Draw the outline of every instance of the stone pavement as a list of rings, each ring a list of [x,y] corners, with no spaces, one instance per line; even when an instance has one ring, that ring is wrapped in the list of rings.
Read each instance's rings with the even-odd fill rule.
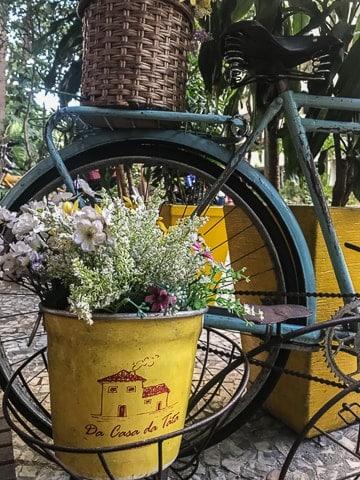
[[[193,480],[278,480],[279,471],[290,448],[296,437],[292,431],[263,411],[259,411],[249,422],[223,442],[203,452],[197,472],[192,476]],[[295,457],[285,480],[333,480],[341,478],[347,473],[360,471],[360,461],[324,436],[320,436],[303,442]],[[34,453],[14,435],[14,454],[16,465],[17,480],[69,480],[68,475],[46,460]],[[356,426],[334,432],[335,438],[351,449],[355,449],[358,430]],[[170,478],[180,478],[170,474]],[[347,478],[360,478],[352,476]]]
[[[288,452],[296,438],[296,434],[264,411],[259,411],[253,418],[223,442],[201,453],[200,464],[191,480],[278,480],[279,472]],[[347,478],[360,479],[360,474],[356,476],[353,472],[360,471],[360,459],[331,441],[325,435],[304,441],[298,451],[285,480],[338,480],[348,474]],[[13,433],[13,448],[17,480],[68,480],[69,476],[56,466],[34,452]],[[10,316],[7,320],[3,318],[1,323],[7,326],[9,341],[5,344],[8,348],[7,353],[16,364],[29,354],[27,343],[28,333],[31,329],[32,321],[28,324],[25,317],[21,314],[21,321]],[[352,451],[356,448],[359,427],[351,427],[334,432],[333,436]],[[47,375],[33,375],[36,370],[30,370],[38,391],[48,392]],[[14,299],[7,295],[1,298],[2,310],[9,302],[9,312],[13,307]],[[41,337],[33,343],[35,351],[42,347]],[[170,473],[169,480],[181,478]],[[0,480],[5,480],[1,474]]]

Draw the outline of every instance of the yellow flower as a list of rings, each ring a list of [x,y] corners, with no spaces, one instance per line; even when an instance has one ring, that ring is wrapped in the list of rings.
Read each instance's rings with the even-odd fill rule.
[[[94,207],[96,213],[100,215],[101,215],[102,211],[102,208],[97,204],[95,204]]]
[[[157,225],[164,234],[165,234],[169,231],[168,230],[164,223],[163,224],[163,219],[162,217],[158,217],[157,221],[156,222]]]
[[[133,209],[133,210],[136,209],[136,205],[129,197],[125,196],[122,197],[124,205],[128,208]]]
[[[66,201],[62,204],[61,209],[62,207],[63,212],[70,215],[74,213],[78,210],[79,206],[79,201],[77,200],[74,202]]]

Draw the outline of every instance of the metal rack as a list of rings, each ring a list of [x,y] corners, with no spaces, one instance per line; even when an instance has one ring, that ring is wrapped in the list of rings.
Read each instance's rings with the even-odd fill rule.
[[[84,480],[64,464],[57,456],[57,452],[65,452],[73,454],[97,456],[104,470],[104,479],[115,479],[107,460],[107,456],[115,452],[137,448],[152,444],[157,444],[158,471],[150,477],[154,480],[165,480],[170,474],[177,478],[186,479],[191,477],[197,469],[200,454],[210,445],[213,436],[226,418],[231,415],[232,407],[241,400],[249,378],[249,365],[248,360],[236,341],[230,338],[231,333],[225,334],[212,329],[206,329],[199,343],[192,390],[186,423],[184,428],[157,438],[116,446],[100,448],[75,448],[54,444],[51,437],[39,430],[37,426],[25,419],[11,399],[11,389],[15,387],[26,391],[27,396],[38,409],[50,413],[39,399],[35,388],[29,385],[25,379],[24,370],[30,368],[42,359],[46,360],[46,347],[39,350],[19,366],[4,392],[3,403],[4,415],[10,426],[29,447],[68,473],[73,480]],[[182,436],[180,452],[176,461],[168,468],[162,464],[163,450],[166,446],[166,439]]]
[[[286,477],[292,462],[300,446],[312,429],[316,430],[318,434],[323,435],[328,439],[339,447],[359,460],[360,458],[360,403],[356,402],[347,403],[346,397],[352,393],[360,393],[360,382],[356,382],[342,390],[323,405],[313,416],[304,427],[295,440],[288,453],[283,464],[278,480],[284,480]],[[332,434],[323,430],[318,424],[324,415],[339,402],[341,402],[337,413],[347,427],[357,426],[358,430],[357,440],[355,448],[352,451],[349,446],[336,439]],[[352,473],[342,474],[336,480],[344,480],[351,479],[356,480],[360,478],[360,469],[356,468]]]

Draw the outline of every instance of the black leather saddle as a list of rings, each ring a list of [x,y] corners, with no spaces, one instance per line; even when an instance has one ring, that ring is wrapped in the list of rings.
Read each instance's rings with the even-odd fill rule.
[[[315,58],[320,58],[334,50],[339,50],[342,45],[342,41],[332,35],[322,36],[277,36],[272,34],[261,24],[255,20],[243,21],[232,24],[224,33],[221,40],[221,52],[226,63],[236,71],[245,70],[256,76],[279,76],[283,74],[288,74],[291,69]]]

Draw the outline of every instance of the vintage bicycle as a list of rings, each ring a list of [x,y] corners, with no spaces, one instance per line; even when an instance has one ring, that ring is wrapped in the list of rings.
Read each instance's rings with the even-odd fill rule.
[[[213,251],[236,268],[246,265],[251,289],[237,284],[236,289],[244,302],[263,306],[266,321],[249,324],[242,319],[226,314],[219,309],[210,309],[206,317],[206,327],[235,332],[244,352],[231,361],[225,371],[241,368],[246,357],[251,363],[251,374],[247,386],[223,421],[212,432],[207,445],[220,441],[242,425],[264,401],[273,388],[285,365],[290,347],[295,343],[302,350],[324,348],[328,362],[342,385],[356,383],[358,371],[344,372],[337,360],[339,351],[359,360],[358,343],[358,322],[359,302],[329,212],[307,139],[307,132],[360,132],[360,124],[356,122],[342,122],[304,118],[304,108],[360,111],[360,99],[325,97],[293,92],[289,86],[290,79],[305,80],[320,78],[324,74],[322,61],[330,50],[342,47],[340,42],[332,37],[274,37],[255,21],[245,21],[235,25],[224,35],[223,50],[230,82],[235,89],[244,80],[243,72],[251,72],[245,81],[265,80],[276,87],[277,94],[257,126],[250,133],[244,118],[209,114],[140,110],[135,111],[83,106],[63,108],[52,115],[47,122],[45,136],[50,155],[20,179],[2,201],[2,205],[15,210],[26,202],[46,195],[58,188],[66,188],[76,194],[76,178],[84,178],[106,188],[117,186],[120,195],[128,195],[135,186],[144,197],[151,195],[151,187],[162,181],[166,188],[166,204],[176,205],[177,215],[209,214],[210,208],[221,209],[220,218],[204,233],[205,238],[215,230],[215,239],[210,245]],[[279,194],[263,175],[246,161],[247,153],[253,149],[258,138],[272,119],[281,112],[295,148],[298,161],[306,180],[339,286],[339,296],[345,304],[333,319],[316,325],[317,304],[315,274],[308,247],[300,227],[291,211]],[[51,421],[39,398],[29,393],[27,386],[46,368],[46,356],[34,355],[38,359],[45,359],[45,367],[41,361],[31,372],[20,371],[23,381],[15,382],[13,375],[18,365],[45,346],[36,300],[20,289],[13,290],[4,283],[1,327],[0,382],[4,389],[11,382],[10,398],[13,406],[40,430],[51,436]],[[70,132],[74,141],[59,152],[54,139],[57,130]],[[320,67],[312,74],[300,72],[296,67],[316,57],[320,58]],[[220,190],[226,199],[225,206],[216,206]],[[216,233],[216,225],[224,226],[226,234]],[[186,185],[190,174],[194,182]],[[221,130],[231,135],[218,134]],[[255,261],[261,254],[261,262]]]

